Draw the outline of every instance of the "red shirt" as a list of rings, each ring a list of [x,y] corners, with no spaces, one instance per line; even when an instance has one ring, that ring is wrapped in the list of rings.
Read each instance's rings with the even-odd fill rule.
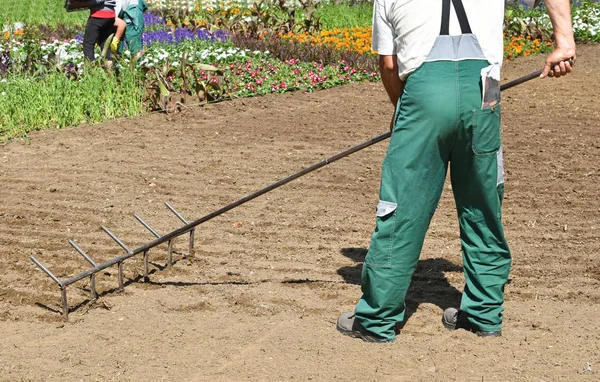
[[[91,10],[90,15],[91,17],[96,18],[115,18],[116,14],[114,10]]]

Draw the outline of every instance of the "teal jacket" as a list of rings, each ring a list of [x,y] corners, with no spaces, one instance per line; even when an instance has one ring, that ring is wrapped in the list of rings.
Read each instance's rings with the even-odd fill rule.
[[[144,14],[148,9],[146,2],[143,0],[139,0],[138,5],[131,5],[125,9],[121,10],[118,17],[124,20],[127,24],[125,35],[141,35],[144,29]]]

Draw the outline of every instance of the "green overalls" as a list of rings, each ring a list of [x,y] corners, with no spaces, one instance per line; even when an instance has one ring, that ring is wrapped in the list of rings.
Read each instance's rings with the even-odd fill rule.
[[[141,39],[145,24],[144,19],[144,13],[148,10],[147,5],[144,0],[139,0],[138,5],[130,5],[127,9],[123,9],[118,16],[126,22],[127,24],[125,31],[125,43],[133,56],[143,48]],[[122,43],[118,51],[122,54],[125,46]]]
[[[458,214],[464,271],[466,282],[460,307],[474,326],[484,331],[495,331],[501,329],[505,285],[509,274],[511,258],[501,222],[501,207],[504,185],[500,130],[500,104],[482,110],[482,91],[481,70],[489,65],[476,38],[472,33],[461,0],[452,0],[463,34],[449,37],[450,0],[443,0],[442,25],[440,34],[424,63],[407,78],[403,94],[398,103],[393,133],[382,167],[382,175],[376,225],[362,272],[362,296],[355,309],[355,317],[368,331],[390,340],[395,338],[395,324],[404,320],[405,296],[418,261],[428,226],[440,199],[449,162],[451,171],[451,181]]]

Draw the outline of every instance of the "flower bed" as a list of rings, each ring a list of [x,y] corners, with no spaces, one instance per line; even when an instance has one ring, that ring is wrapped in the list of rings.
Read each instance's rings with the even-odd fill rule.
[[[149,0],[151,7],[160,13],[148,12],[145,16],[146,31],[143,36],[145,55],[137,62],[127,51],[114,65],[118,74],[100,67],[84,65],[80,34],[71,39],[77,27],[57,25],[61,38],[43,40],[21,23],[4,24],[0,40],[0,140],[25,134],[32,129],[73,125],[83,122],[135,115],[145,111],[166,108],[169,95],[185,94],[195,96],[200,100],[229,97],[243,97],[294,90],[311,91],[353,82],[378,80],[376,53],[370,50],[371,26],[319,29],[320,19],[312,17],[308,6],[294,8],[292,3],[278,3],[277,7],[268,7],[274,0],[261,0],[256,7],[246,0]],[[529,11],[518,7],[507,13],[504,58],[508,59],[551,51],[549,20],[542,10]],[[575,37],[585,41],[600,41],[600,4],[587,0],[583,7],[573,7]],[[37,35],[52,35],[51,30],[38,26]]]
[[[344,51],[352,51],[361,54],[371,54],[371,37],[372,29],[369,25],[365,27],[345,28],[335,28],[332,30],[325,30],[312,34],[307,33],[299,34],[288,32],[282,36],[283,39],[297,43],[304,44],[309,44],[315,46],[325,46],[329,48]]]
[[[511,59],[522,56],[528,56],[540,53],[546,53],[551,52],[553,48],[553,44],[548,41],[542,41],[539,39],[534,39],[529,36],[526,37],[522,36],[513,36],[505,40],[504,49],[504,59]]]

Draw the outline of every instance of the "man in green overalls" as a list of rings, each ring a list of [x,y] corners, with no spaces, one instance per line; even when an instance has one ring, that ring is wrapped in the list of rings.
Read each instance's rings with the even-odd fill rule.
[[[501,221],[501,207],[504,189],[504,178],[500,131],[499,68],[503,59],[503,32],[504,0],[375,0],[373,20],[373,49],[379,53],[382,82],[391,101],[397,107],[391,124],[392,136],[383,164],[376,224],[362,272],[362,297],[353,312],[344,313],[338,318],[337,329],[343,334],[370,342],[389,342],[394,341],[396,325],[404,320],[406,293],[419,258],[426,232],[439,200],[449,164],[460,229],[465,283],[460,309],[448,308],[441,319],[447,329],[463,328],[482,336],[501,336],[504,290],[511,264],[511,257]],[[554,27],[557,47],[548,57],[542,76],[558,77],[572,71],[568,59],[575,59],[575,44],[573,38],[569,0],[546,0],[545,4]],[[489,93],[484,97],[482,89]]]

